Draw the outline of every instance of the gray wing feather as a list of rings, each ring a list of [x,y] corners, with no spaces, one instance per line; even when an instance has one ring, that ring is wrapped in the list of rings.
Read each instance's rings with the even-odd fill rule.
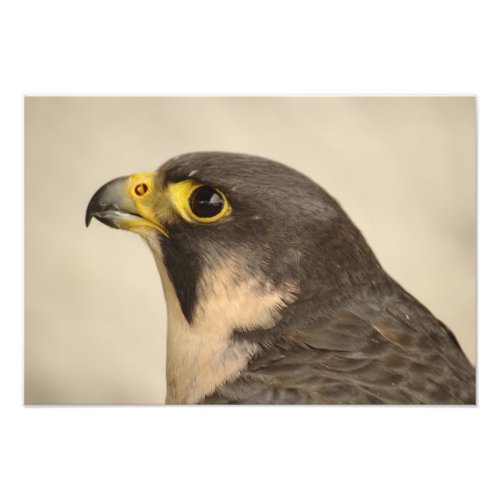
[[[215,393],[206,399],[204,403],[276,404],[475,404],[475,371],[463,353],[452,333],[424,307],[397,285],[391,294],[384,293],[383,300],[369,288],[341,308],[317,314],[311,324],[296,331],[292,328],[271,348],[263,349],[238,379],[217,389]]]

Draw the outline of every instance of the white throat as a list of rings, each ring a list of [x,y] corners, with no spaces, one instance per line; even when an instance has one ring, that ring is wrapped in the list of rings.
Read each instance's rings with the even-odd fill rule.
[[[252,356],[257,354],[257,345],[231,341],[232,332],[236,329],[249,331],[258,328],[268,328],[274,325],[280,317],[279,311],[294,299],[296,288],[291,284],[285,284],[279,289],[268,286],[264,290],[255,277],[249,275],[243,279],[238,261],[232,261],[202,276],[198,285],[198,303],[194,312],[192,322],[188,323],[183,313],[174,287],[169,277],[163,261],[160,247],[156,240],[148,237],[147,242],[153,252],[161,278],[167,307],[167,395],[166,402],[170,404],[196,404],[225,383],[235,379],[244,370]]]

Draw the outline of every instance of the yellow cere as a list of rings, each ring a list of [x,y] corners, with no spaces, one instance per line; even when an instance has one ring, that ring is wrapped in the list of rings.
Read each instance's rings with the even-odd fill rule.
[[[168,237],[169,236],[156,216],[154,211],[155,199],[155,195],[153,187],[153,179],[156,174],[153,172],[147,172],[145,173],[136,173],[130,176],[128,180],[128,193],[135,205],[138,214],[143,220],[140,219],[128,221],[128,229],[142,234],[143,228],[153,228]]]
[[[190,179],[185,180],[168,186],[168,195],[174,208],[183,219],[188,222],[212,223],[228,216],[231,212],[231,207],[224,193],[214,188],[224,201],[224,205],[221,211],[213,217],[207,217],[205,218],[195,215],[191,209],[190,202],[190,197],[195,190],[204,185],[198,181]]]

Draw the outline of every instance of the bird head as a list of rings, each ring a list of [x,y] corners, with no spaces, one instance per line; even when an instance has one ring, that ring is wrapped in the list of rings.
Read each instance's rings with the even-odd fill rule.
[[[229,359],[226,346],[234,344],[234,334],[246,335],[266,341],[262,331],[275,328],[286,315],[288,326],[295,311],[302,317],[300,304],[324,295],[340,298],[347,294],[349,288],[366,279],[370,269],[378,269],[378,264],[361,235],[335,200],[322,188],[304,175],[280,163],[254,156],[232,153],[204,152],[187,154],[171,158],[154,173],[139,173],[113,180],[101,187],[92,198],[86,211],[86,225],[94,217],[108,226],[135,232],[143,238],[152,250],[162,278],[169,317],[169,336],[182,344],[194,331],[203,330],[202,342],[210,343],[210,349]],[[249,347],[245,356],[251,356],[254,349]],[[198,349],[192,356],[201,356]],[[220,342],[220,350],[213,346]]]

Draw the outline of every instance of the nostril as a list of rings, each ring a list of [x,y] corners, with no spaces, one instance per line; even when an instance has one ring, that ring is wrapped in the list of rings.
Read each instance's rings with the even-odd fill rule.
[[[148,190],[148,186],[146,184],[142,183],[136,186],[134,190],[137,195],[140,196],[144,195],[147,191]]]

